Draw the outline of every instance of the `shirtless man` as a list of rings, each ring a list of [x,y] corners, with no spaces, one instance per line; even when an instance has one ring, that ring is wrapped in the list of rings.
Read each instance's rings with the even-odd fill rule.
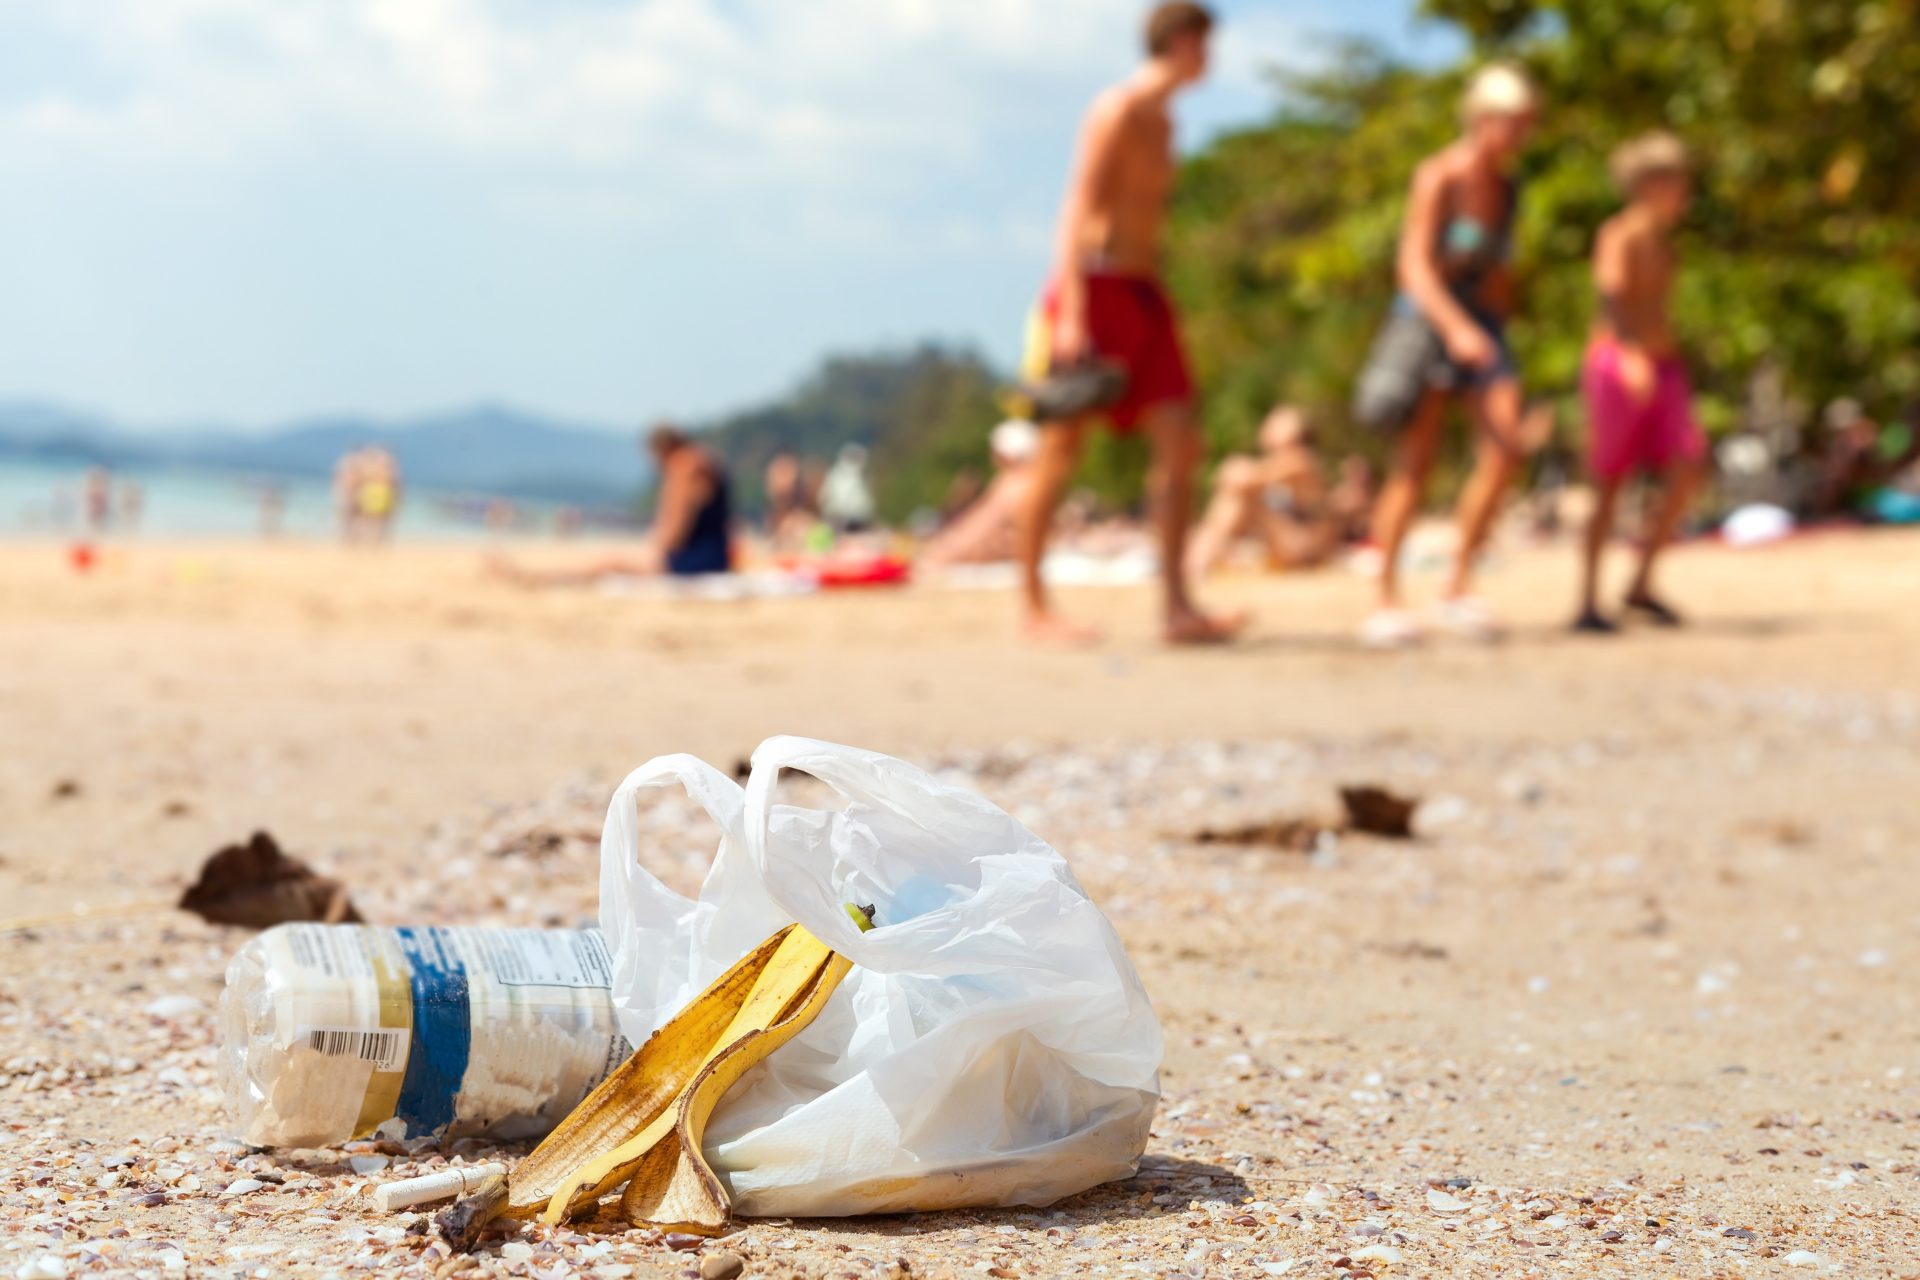
[[[1170,99],[1205,75],[1213,17],[1198,3],[1158,4],[1145,25],[1146,60],[1132,76],[1098,96],[1086,117],[1060,217],[1054,274],[1040,308],[1040,373],[1094,358],[1123,366],[1128,381],[1120,398],[1099,411],[1118,432],[1144,431],[1154,452],[1148,494],[1159,525],[1158,548],[1164,584],[1164,635],[1172,643],[1203,643],[1228,639],[1245,619],[1211,617],[1197,609],[1188,592],[1183,560],[1195,474],[1202,452],[1191,383],[1171,306],[1159,281],[1162,221],[1175,173]],[[1078,645],[1094,642],[1098,633],[1055,614],[1046,594],[1041,565],[1055,509],[1083,450],[1092,413],[1045,424],[1017,536],[1027,636],[1040,643]]]
[[[1688,155],[1682,143],[1671,134],[1656,131],[1623,144],[1610,160],[1613,176],[1627,201],[1625,209],[1602,225],[1596,241],[1594,275],[1602,310],[1583,364],[1582,387],[1588,415],[1590,468],[1597,488],[1596,504],[1586,532],[1580,609],[1573,626],[1579,633],[1608,634],[1618,625],[1599,611],[1597,600],[1600,565],[1624,482],[1638,469],[1660,473],[1666,490],[1644,541],[1639,566],[1624,601],[1627,609],[1658,625],[1677,626],[1681,617],[1651,592],[1651,576],[1657,556],[1672,538],[1699,483],[1706,444],[1692,412],[1690,383],[1671,324],[1670,297],[1679,262],[1671,235],[1690,207],[1691,189]]]

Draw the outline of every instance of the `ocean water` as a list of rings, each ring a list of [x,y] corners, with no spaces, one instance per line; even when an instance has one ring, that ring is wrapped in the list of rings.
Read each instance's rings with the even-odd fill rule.
[[[263,533],[263,493],[276,488],[281,496],[280,537],[331,538],[339,535],[330,486],[322,480],[248,476],[230,472],[131,469],[114,473],[116,515],[128,486],[138,486],[139,510],[137,521],[116,520],[108,532],[191,537],[255,537]],[[0,537],[69,537],[81,534],[84,468],[0,459]],[[408,488],[394,524],[396,539],[478,539],[487,536],[487,498]],[[555,505],[513,501],[511,532],[517,535],[552,533],[559,508]]]

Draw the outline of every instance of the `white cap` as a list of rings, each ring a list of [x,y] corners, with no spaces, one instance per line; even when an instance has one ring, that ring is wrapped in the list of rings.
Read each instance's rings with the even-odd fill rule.
[[[1496,61],[1483,67],[1475,73],[1469,82],[1462,103],[1463,114],[1468,122],[1489,116],[1509,116],[1522,115],[1536,110],[1539,102],[1538,92],[1525,72],[1513,64]]]
[[[1001,423],[992,430],[990,437],[990,449],[995,456],[1013,462],[1023,462],[1031,459],[1037,451],[1039,443],[1039,430],[1032,422],[1021,419],[1013,419]]]

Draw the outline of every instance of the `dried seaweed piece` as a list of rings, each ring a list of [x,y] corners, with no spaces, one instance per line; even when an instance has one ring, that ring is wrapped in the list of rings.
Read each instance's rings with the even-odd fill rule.
[[[1280,818],[1235,828],[1216,829],[1206,828],[1195,834],[1194,841],[1203,844],[1215,843],[1271,847],[1291,852],[1308,853],[1314,850],[1321,835],[1329,829],[1323,824],[1304,819]]]
[[[270,834],[257,830],[246,844],[229,845],[213,853],[202,867],[198,880],[180,897],[179,906],[210,922],[262,929],[289,922],[359,923],[362,919],[353,906],[345,887],[284,853]]]
[[[1412,820],[1420,802],[1417,798],[1400,796],[1379,786],[1364,784],[1339,788],[1345,814],[1338,822],[1324,822],[1309,818],[1280,817],[1236,827],[1202,829],[1189,837],[1196,843],[1269,847],[1295,853],[1312,853],[1319,847],[1322,836],[1352,832],[1390,838],[1404,839],[1413,837]]]
[[[1342,786],[1339,792],[1346,811],[1348,830],[1389,838],[1406,839],[1413,837],[1412,820],[1419,803],[1418,798],[1400,796],[1382,787],[1372,785]]]

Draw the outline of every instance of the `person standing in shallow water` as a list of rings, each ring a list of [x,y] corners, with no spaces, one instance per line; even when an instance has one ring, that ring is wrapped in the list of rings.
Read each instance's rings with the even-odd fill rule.
[[[1163,216],[1175,173],[1171,100],[1205,75],[1213,16],[1199,3],[1161,3],[1150,13],[1145,30],[1146,59],[1132,76],[1098,96],[1087,114],[1059,220],[1055,267],[1034,327],[1035,349],[1029,373],[1042,374],[1096,360],[1123,368],[1126,381],[1118,400],[1099,410],[1044,425],[1016,535],[1026,635],[1038,644],[1079,645],[1097,641],[1099,632],[1060,617],[1048,597],[1041,568],[1054,514],[1082,451],[1091,419],[1103,415],[1118,432],[1144,432],[1153,448],[1148,492],[1159,532],[1158,549],[1164,588],[1164,637],[1171,643],[1211,643],[1232,637],[1245,619],[1208,616],[1189,595],[1184,552],[1202,446],[1190,378],[1172,307],[1160,281]]]
[[[1693,414],[1691,386],[1670,319],[1670,298],[1680,261],[1671,237],[1691,205],[1690,162],[1684,145],[1670,133],[1654,132],[1629,141],[1615,152],[1610,165],[1627,207],[1600,228],[1595,247],[1594,277],[1601,310],[1583,365],[1582,388],[1588,418],[1590,470],[1596,486],[1596,504],[1586,532],[1580,607],[1573,626],[1578,633],[1609,634],[1618,628],[1598,607],[1598,577],[1622,487],[1635,471],[1647,470],[1662,477],[1664,492],[1644,539],[1639,566],[1623,602],[1628,612],[1660,626],[1679,626],[1681,616],[1652,592],[1652,574],[1658,556],[1673,537],[1699,484],[1706,442]]]
[[[1356,406],[1362,418],[1398,431],[1394,455],[1375,513],[1373,537],[1383,557],[1376,608],[1363,625],[1362,640],[1386,647],[1420,640],[1426,625],[1403,604],[1398,559],[1439,449],[1449,407],[1463,403],[1475,429],[1474,465],[1457,505],[1459,540],[1452,572],[1428,620],[1440,630],[1482,639],[1497,635],[1497,624],[1485,605],[1469,594],[1472,568],[1525,450],[1521,383],[1503,332],[1514,304],[1511,266],[1519,191],[1513,172],[1537,117],[1538,94],[1523,71],[1495,63],[1475,74],[1463,99],[1464,135],[1417,169],[1397,257],[1398,298],[1362,379]],[[1370,392],[1384,384],[1389,411],[1377,411],[1366,404]]]

